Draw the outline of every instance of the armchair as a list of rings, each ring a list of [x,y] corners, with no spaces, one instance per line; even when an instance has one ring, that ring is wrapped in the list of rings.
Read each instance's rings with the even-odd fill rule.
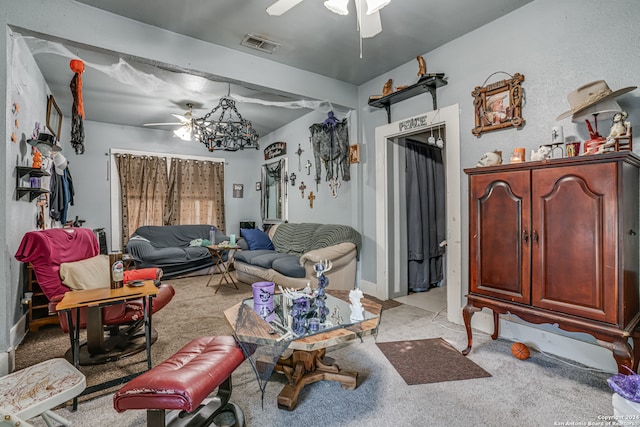
[[[65,293],[82,287],[77,284],[82,283],[86,287],[109,287],[109,266],[105,255],[99,255],[99,245],[96,237],[92,230],[85,228],[72,228],[70,229],[51,229],[27,232],[24,236],[15,256],[18,261],[31,263],[41,288],[49,301],[49,309],[52,314],[56,312],[55,307]],[[94,317],[88,317],[86,308],[80,309],[80,328],[87,328],[87,342],[82,343],[80,349],[80,365],[86,365],[103,363],[131,355],[145,349],[143,327],[143,300],[134,300],[121,304],[110,305],[93,311]],[[176,291],[168,284],[159,284],[157,296],[152,299],[151,312],[155,313],[166,305],[173,297]],[[125,272],[125,281],[144,278],[157,279],[162,271],[156,268]],[[58,313],[60,325],[64,332],[69,332],[69,325],[65,313]],[[84,270],[84,277],[69,273],[79,268]],[[152,335],[152,343],[158,338],[155,331]],[[61,276],[61,267],[64,272],[64,282]],[[76,319],[75,309],[71,318]],[[70,358],[70,350],[65,357]]]

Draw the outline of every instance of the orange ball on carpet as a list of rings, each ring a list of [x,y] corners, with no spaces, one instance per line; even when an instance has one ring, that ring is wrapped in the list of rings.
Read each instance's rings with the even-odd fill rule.
[[[530,351],[528,347],[523,343],[519,342],[516,342],[512,345],[511,350],[513,356],[521,360],[525,360],[530,357]]]

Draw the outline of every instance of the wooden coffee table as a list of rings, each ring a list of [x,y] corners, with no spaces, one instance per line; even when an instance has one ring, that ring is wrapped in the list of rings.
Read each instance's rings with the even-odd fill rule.
[[[325,357],[326,350],[331,347],[359,337],[370,335],[376,332],[378,327],[382,309],[381,305],[363,297],[362,302],[364,309],[375,317],[364,321],[334,328],[327,331],[303,337],[290,342],[287,349],[294,350],[289,357],[279,359],[274,371],[282,373],[287,377],[288,382],[279,394],[277,401],[279,409],[294,410],[297,405],[299,393],[305,385],[324,380],[337,381],[346,389],[355,389],[357,385],[357,372],[343,371],[331,360]],[[274,331],[273,327],[252,310],[243,310],[243,329],[236,328],[240,306],[245,303],[239,303],[224,312],[227,321],[240,341],[260,345],[272,345],[281,338],[280,334]],[[327,290],[328,302],[331,297],[348,303],[349,290]],[[344,320],[349,323],[349,313],[343,313]]]

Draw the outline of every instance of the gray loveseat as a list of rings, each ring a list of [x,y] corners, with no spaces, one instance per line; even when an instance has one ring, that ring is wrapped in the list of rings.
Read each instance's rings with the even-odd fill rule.
[[[209,239],[210,225],[203,225],[143,226],[138,228],[131,237],[126,245],[126,250],[133,258],[137,268],[160,267],[163,271],[164,277],[174,277],[198,271],[213,266],[213,261],[208,248],[201,246],[190,246],[190,242],[197,239]],[[215,244],[228,240],[227,236],[215,228]],[[223,257],[226,261],[226,252]]]
[[[330,281],[329,288],[349,290],[354,288],[358,253],[361,245],[361,235],[350,226],[343,225],[304,223],[286,223],[272,226],[268,234],[275,249],[240,250],[234,255],[234,264],[239,281],[250,284],[259,281],[270,281],[286,287],[303,287],[309,282],[313,287],[317,286],[317,276],[314,270],[314,265],[321,260],[330,260],[334,266],[326,275]],[[239,244],[244,245],[248,239],[244,238]]]

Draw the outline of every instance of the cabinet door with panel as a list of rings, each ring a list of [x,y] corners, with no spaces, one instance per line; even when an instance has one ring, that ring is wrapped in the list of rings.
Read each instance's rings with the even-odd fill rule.
[[[616,163],[603,163],[588,165],[532,170],[532,261],[532,305],[538,307],[591,319],[615,324],[617,319],[616,301],[617,279],[617,182]]]
[[[530,304],[530,280],[529,276],[530,266],[529,240],[530,218],[530,172],[526,170],[513,172],[471,176],[470,182],[471,201],[470,212],[470,287],[472,292],[519,303]]]

